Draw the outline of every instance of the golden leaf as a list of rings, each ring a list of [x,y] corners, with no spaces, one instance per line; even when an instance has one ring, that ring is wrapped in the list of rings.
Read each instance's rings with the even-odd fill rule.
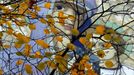
[[[97,26],[96,27],[96,33],[102,35],[104,34],[105,28],[103,25],[99,25]]]
[[[67,69],[66,65],[62,64],[59,64],[58,69],[60,72],[64,73]]]
[[[52,52],[45,52],[45,56],[49,58],[50,57],[53,55]]]
[[[121,37],[120,36],[116,36],[114,37],[113,35],[113,41],[117,43],[120,43],[121,41]]]
[[[93,45],[92,42],[88,42],[90,41],[86,42],[86,44],[85,44],[89,50],[90,49],[94,46]]]
[[[67,44],[67,48],[69,48],[71,50],[75,50],[76,48],[74,44],[70,43]]]
[[[41,23],[46,24],[48,22],[43,18],[41,18],[39,19]]]
[[[37,18],[37,13],[33,12],[30,12],[31,18]]]
[[[50,47],[49,44],[45,43],[44,40],[36,40],[36,43],[42,47],[45,48],[49,48]]]
[[[65,23],[65,19],[59,19],[59,23],[62,25],[66,24]]]
[[[47,61],[47,65],[53,69],[57,68],[56,67],[56,64],[55,63],[51,61]]]
[[[86,37],[88,40],[92,38],[93,35],[90,33],[89,32],[86,36]]]
[[[21,56],[24,54],[21,52],[16,52],[16,55]]]
[[[23,53],[25,54],[23,55],[29,56],[30,54],[30,50],[28,49],[24,49]]]
[[[105,52],[103,50],[99,50],[98,52],[97,50],[97,55],[102,58],[105,56]]]
[[[108,68],[110,68],[114,66],[113,62],[109,60],[105,61],[105,66]]]
[[[12,29],[8,29],[7,32],[9,35],[12,35],[13,31]]]
[[[113,45],[110,43],[105,43],[104,46],[105,48],[109,48]]]
[[[29,64],[25,64],[25,70],[27,73],[28,74],[32,74],[33,73],[32,68]]]
[[[55,21],[53,18],[48,18],[48,23],[50,26],[54,25]]]
[[[36,28],[37,27],[33,24],[29,24],[30,31],[31,30],[35,30]]]
[[[31,51],[31,45],[25,44],[25,49],[24,47],[23,53],[24,55],[29,56]]]
[[[52,3],[48,2],[44,4],[44,7],[48,9],[50,9],[51,5],[51,4]]]
[[[71,30],[72,34],[72,35],[77,36],[79,35],[79,31],[75,28]]]
[[[24,43],[28,43],[30,40],[30,38],[21,34],[22,33],[17,33],[19,34],[15,34],[15,35],[19,41],[23,42]]]
[[[34,8],[36,11],[40,11],[41,9],[39,6],[35,5]]]
[[[4,75],[2,74],[4,73],[2,69],[0,69],[0,75]]]
[[[35,57],[38,58],[42,55],[41,54],[40,51],[36,51],[38,52],[35,52]]]
[[[20,65],[23,64],[23,60],[19,59],[16,63],[16,65]]]
[[[82,59],[88,61],[90,59],[89,56],[90,55],[84,55]]]
[[[110,34],[105,34],[104,37],[105,40],[111,40],[111,38],[112,38]]]
[[[81,42],[84,46],[86,44],[87,40],[85,37],[80,37],[79,42],[80,40],[80,44]]]
[[[16,43],[15,41],[15,46],[16,48],[20,48],[22,46],[23,42],[19,41],[17,41]]]
[[[50,28],[51,32],[55,34],[59,33],[59,32],[55,27],[51,26]]]
[[[62,42],[63,40],[62,36],[57,36],[56,39],[57,41]]]
[[[61,18],[64,16],[64,12],[63,11],[59,11],[58,13],[58,17]]]
[[[4,33],[0,32],[0,38],[2,38],[3,34]]]
[[[42,71],[44,68],[45,70],[45,66],[46,66],[44,62],[40,62],[37,66],[38,69]]]
[[[48,29],[44,29],[44,33],[46,34],[50,34],[50,31]]]

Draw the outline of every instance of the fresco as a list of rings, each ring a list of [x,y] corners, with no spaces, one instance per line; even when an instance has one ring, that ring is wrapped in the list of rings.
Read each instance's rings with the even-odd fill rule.
[[[134,69],[134,38],[133,34],[134,32],[133,19],[134,15],[133,14],[134,10],[133,6],[134,0],[16,0],[12,1],[8,0],[0,0],[0,12],[1,16],[0,21],[0,39],[1,37],[0,43],[1,47],[0,56],[0,75],[42,75],[133,75],[134,73],[133,69]]]

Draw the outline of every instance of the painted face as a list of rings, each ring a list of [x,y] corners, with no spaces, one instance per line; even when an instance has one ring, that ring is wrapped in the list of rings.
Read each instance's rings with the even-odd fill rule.
[[[61,12],[61,15],[66,17],[71,16],[75,16],[75,12],[72,8],[68,6],[68,4],[59,3],[55,3],[55,6],[53,7],[55,7],[52,15],[53,15],[55,22],[56,20],[55,26],[56,28],[60,30],[60,31],[66,33],[64,34],[68,34],[72,33],[70,32],[74,25],[74,20],[67,18],[69,19],[64,19],[64,24],[62,25],[58,22],[60,22],[59,19],[60,21],[60,17],[63,18],[60,16],[59,15]]]

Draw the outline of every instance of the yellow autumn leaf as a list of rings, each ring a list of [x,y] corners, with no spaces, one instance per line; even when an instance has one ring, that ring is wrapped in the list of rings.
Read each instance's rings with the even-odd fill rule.
[[[69,48],[71,50],[75,50],[76,48],[74,44],[70,43],[67,44],[67,48]]]
[[[35,57],[38,58],[42,55],[41,54],[40,51],[36,51],[38,52],[35,52]]]
[[[62,42],[63,40],[62,36],[57,36],[56,39],[58,42]]]
[[[55,60],[58,64],[59,62],[58,70],[61,72],[65,72],[65,71],[67,68],[67,61],[64,59],[65,58],[59,55],[57,55],[55,56]]]
[[[23,14],[25,10],[19,7],[18,9],[18,13],[21,14]]]
[[[28,4],[26,2],[22,2],[21,4],[20,2],[20,7],[24,9],[23,10],[27,9],[28,8]]]
[[[51,26],[50,28],[51,32],[55,34],[59,33],[59,32],[55,27]]]
[[[50,9],[51,5],[51,4],[52,3],[48,2],[44,4],[44,7],[48,9]]]
[[[5,13],[7,14],[11,13],[11,9],[10,11],[9,7],[3,6],[2,10],[4,14]]]
[[[36,11],[40,11],[41,9],[39,6],[35,5],[34,8]]]
[[[48,24],[51,26],[53,26],[55,22],[54,18],[48,18]]]
[[[11,21],[6,21],[6,23],[10,28],[12,23]]]
[[[91,59],[89,57],[91,56],[87,55],[84,55],[82,59],[83,60],[89,61],[87,60]]]
[[[59,64],[58,69],[59,71],[63,73],[67,70],[67,66],[63,64]]]
[[[41,71],[45,69],[46,64],[44,62],[40,62],[37,66],[38,69],[41,70]]]
[[[108,68],[112,68],[114,65],[112,61],[108,60],[106,61],[105,62],[105,66]]]
[[[21,2],[23,3],[20,3],[18,10],[20,11],[17,13],[22,14],[28,9],[28,4],[26,2]]]
[[[17,41],[16,43],[15,41],[15,46],[16,48],[20,48],[22,46],[23,42],[19,41]]]
[[[71,30],[72,34],[72,35],[77,36],[79,35],[79,31],[75,28]]]
[[[16,65],[20,65],[23,64],[23,60],[19,59],[18,61],[17,59]]]
[[[98,52],[97,50],[97,55],[102,58],[105,56],[105,52],[103,50],[99,50]]]
[[[31,51],[31,45],[27,44],[26,44],[25,45],[23,52],[24,55],[29,56]]]
[[[25,64],[25,70],[27,74],[32,74],[33,73],[32,68],[29,64]]]
[[[12,35],[13,31],[12,29],[8,29],[7,32],[9,35]]]
[[[37,13],[33,12],[30,12],[31,18],[34,18],[32,19],[37,18]]]
[[[29,24],[30,31],[31,30],[35,30],[36,28],[37,27],[33,24]]]
[[[64,16],[64,12],[63,11],[59,11],[58,13],[58,17],[61,18]]]
[[[46,34],[50,34],[50,33],[49,29],[44,29],[44,33]]]
[[[43,40],[36,40],[36,43],[42,47],[45,48],[49,48],[50,47],[49,44],[48,44]]]
[[[104,47],[107,48],[109,48],[113,45],[110,43],[104,43]]]
[[[32,48],[31,45],[27,44],[26,43],[24,48],[27,49],[31,50],[30,49]]]
[[[52,18],[53,18],[53,16],[48,14],[46,16],[47,19]]]
[[[96,26],[96,34],[98,34],[103,35],[105,31],[105,27],[103,25],[100,25]]]
[[[55,61],[60,64],[66,65],[67,63],[68,62],[64,59],[65,58],[59,55],[56,55],[55,57]]]
[[[113,41],[117,43],[120,43],[121,41],[121,37],[120,36],[116,37],[118,36],[114,37],[113,35]]]
[[[52,52],[45,52],[45,57],[49,58],[53,55]]]
[[[59,19],[59,23],[62,25],[66,24],[65,23],[65,19]]]
[[[2,38],[3,34],[3,32],[0,32],[0,38]]]
[[[0,75],[4,75],[2,74],[4,73],[2,69],[0,69]]]
[[[87,33],[86,37],[88,40],[92,38],[93,35],[91,33]]]
[[[23,22],[16,20],[15,22],[17,26],[24,26],[25,24],[25,22]]]
[[[43,18],[41,18],[39,19],[41,23],[46,24],[48,22]]]
[[[25,56],[29,56],[30,55],[30,51],[32,51],[28,49],[24,49],[23,53]]]
[[[84,46],[86,44],[87,40],[85,37],[80,37],[79,42],[80,40],[80,44],[81,42]]]
[[[85,63],[84,65],[88,70],[91,69],[92,65],[88,63]]]
[[[92,42],[88,42],[90,41],[86,42],[86,44],[85,44],[88,49],[91,49],[93,46]]]
[[[17,33],[19,34],[15,34],[15,35],[19,41],[26,43],[28,43],[30,40],[30,38],[26,36],[21,34],[22,33]]]
[[[49,67],[53,69],[57,68],[56,67],[56,64],[55,63],[51,61],[47,61],[48,68]]]
[[[113,34],[115,33],[114,29],[108,29],[107,28],[106,33]]]
[[[104,37],[105,40],[111,40],[111,38],[112,38],[110,34],[105,34]]]

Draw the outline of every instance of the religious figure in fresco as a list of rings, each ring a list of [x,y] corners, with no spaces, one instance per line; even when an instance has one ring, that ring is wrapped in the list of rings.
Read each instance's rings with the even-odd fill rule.
[[[81,33],[82,32],[88,28],[89,25],[90,27],[91,21],[90,17],[88,21],[87,16],[88,17],[92,16],[97,10],[95,1],[94,0],[90,1],[92,0],[87,0],[83,2],[82,0],[78,0],[78,4],[77,1],[57,1],[55,2],[53,11],[52,16],[54,17],[58,17],[53,19],[58,22],[56,24],[55,22],[55,27],[61,31],[61,36],[68,36],[63,38],[63,43],[61,44],[62,43],[57,43],[57,47],[61,48],[59,49],[64,49],[64,47],[66,47],[69,42],[70,44],[70,40],[72,40],[74,36],[71,36],[72,34],[71,30],[75,28],[80,28],[78,29]],[[88,54],[90,58],[90,63],[93,63],[93,67],[95,71],[99,74],[100,73],[100,69],[99,64],[100,60],[99,57],[91,52],[87,52],[89,51],[77,40],[73,43],[77,46],[76,51],[76,55],[77,53],[78,57],[82,57],[84,54]],[[67,19],[64,21],[64,25],[62,25],[59,21],[58,23],[59,19],[58,18],[61,13],[61,16],[71,16],[75,18],[73,19]],[[90,28],[89,27],[88,32],[93,34],[95,30],[93,29],[95,28]],[[68,64],[73,65],[74,61],[77,61],[74,59]],[[83,23],[84,23],[87,18],[87,24],[84,25]],[[80,4],[84,4],[85,2],[86,6],[85,7]],[[74,54],[72,53],[69,54],[72,55],[72,59],[74,56]],[[88,11],[88,10],[92,9],[93,9],[92,11]],[[95,46],[97,47],[93,47],[96,48],[101,46]],[[97,25],[93,26],[94,27]],[[87,14],[86,12],[87,11]]]
[[[25,75],[27,74],[40,75],[74,75],[77,73],[81,75],[85,74],[94,75],[101,75],[101,69],[110,70],[121,70],[125,66],[134,69],[134,56],[133,47],[134,49],[133,40],[134,42],[133,35],[133,24],[131,25],[130,17],[124,18],[120,14],[127,13],[125,12],[120,12],[123,5],[129,3],[129,0],[125,3],[119,3],[127,0],[118,0],[119,4],[116,4],[115,0],[24,0],[24,2],[20,0],[20,4],[16,3],[13,7],[17,6],[16,8],[17,13],[24,12],[25,16],[11,19],[15,22],[11,22],[3,23],[0,27],[0,47],[1,45],[0,60],[0,74],[3,69],[3,74],[17,74],[20,72]],[[124,6],[124,10],[129,7]],[[130,19],[130,22],[125,22]],[[118,6],[122,6],[119,9]],[[21,7],[18,10],[17,7]],[[24,9],[28,11],[24,11]],[[7,49],[5,45],[7,45]],[[119,74],[123,75],[122,73]]]
[[[93,35],[93,37],[97,37],[100,35],[96,34],[96,31],[94,30],[98,29],[95,27],[99,27],[99,24],[95,24],[91,26],[90,26],[92,23],[90,18],[87,18],[95,14],[97,11],[97,7],[95,1],[96,0],[89,0],[67,1],[60,1],[56,0],[53,11],[52,16],[57,18],[54,18],[54,20],[58,22],[56,24],[55,22],[55,27],[59,30],[61,31],[61,36],[66,36],[68,37],[63,37],[63,43],[56,43],[57,45],[60,49],[64,49],[70,41],[71,40],[75,37],[70,35],[72,35],[72,34],[71,30],[75,28],[79,30],[80,33],[84,31],[88,33],[94,34]],[[105,36],[100,37],[103,39],[92,38],[92,41],[94,45],[91,50],[91,52],[88,52],[88,49],[83,46],[78,40],[72,43],[77,46],[76,47],[76,53],[78,56],[79,57],[83,56],[83,55],[88,53],[88,54],[90,58],[89,64],[90,63],[94,64],[93,65],[93,67],[96,72],[96,73],[100,74],[100,68],[105,69],[112,69],[110,70],[118,69],[122,67],[122,65],[120,61],[124,61],[125,60],[121,57],[124,56],[125,46],[126,45],[121,45],[119,44],[124,44],[126,43],[122,36],[117,33],[119,32],[115,32],[113,28],[111,27],[105,26],[107,25],[102,25],[102,28],[104,28],[104,32],[107,32],[103,35]],[[63,20],[58,19],[59,15],[64,16],[72,16],[76,18],[74,19],[68,19],[64,20],[64,25],[62,25]],[[112,66],[106,67],[104,64],[112,62],[112,64],[110,64],[114,66]],[[101,49],[104,49],[104,55],[101,56]],[[74,63],[75,59],[74,59],[69,63]],[[110,38],[116,38],[113,40],[109,41]],[[106,44],[110,46],[107,49],[106,46],[105,48]],[[85,3],[85,8],[83,5],[82,7],[82,3],[84,5]],[[111,44],[107,43],[105,42],[111,42]],[[100,51],[100,57],[98,56],[99,54]],[[72,55],[71,53],[72,57],[74,57],[73,54]],[[110,61],[110,62],[106,62],[106,61]],[[84,32],[83,35],[85,35]],[[92,11],[87,11],[90,10]],[[88,24],[85,23],[87,22]],[[85,21],[86,20],[88,21]],[[118,39],[119,38],[121,39]],[[103,54],[103,51],[102,53]]]

